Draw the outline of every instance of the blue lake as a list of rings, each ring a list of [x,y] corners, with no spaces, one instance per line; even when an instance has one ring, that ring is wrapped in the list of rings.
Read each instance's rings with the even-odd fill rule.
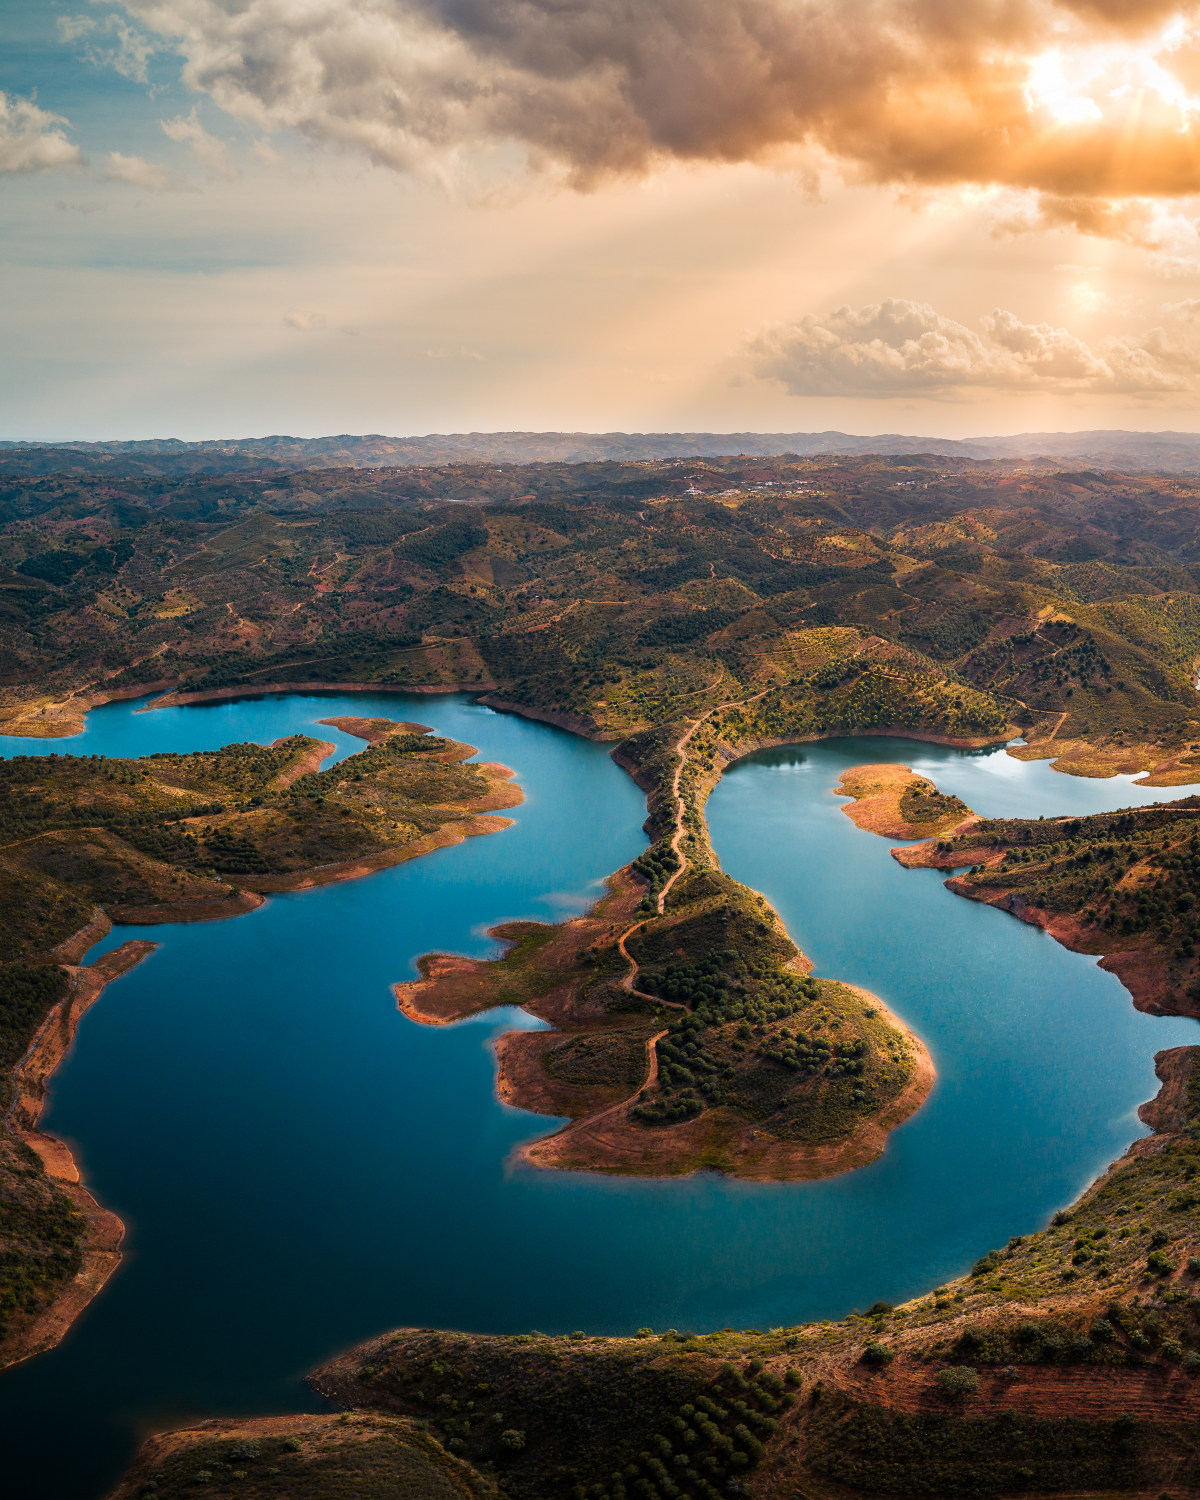
[[[270,899],[258,912],[222,923],[117,930],[93,953],[139,935],[162,945],[90,1010],[55,1084],[45,1126],[72,1141],[90,1186],[129,1226],[125,1263],[58,1350],[0,1376],[0,1438],[14,1494],[73,1500],[100,1496],[143,1431],[207,1415],[319,1407],[302,1377],[322,1357],[389,1326],[411,1324],[491,1331],[776,1326],[915,1295],[960,1272],[988,1247],[1041,1224],[1141,1132],[1135,1107],[1154,1093],[1153,1052],[1198,1038],[1194,1022],[1140,1016],[1115,978],[1004,914],[949,896],[935,871],[904,872],[888,855],[889,842],[855,829],[831,789],[846,764],[904,758],[984,814],[1082,812],[1187,794],[1072,778],[998,754],[974,755],[892,739],[835,741],[755,755],[731,769],[709,803],[714,842],[727,870],[768,895],[818,970],[876,991],[926,1039],[940,1074],[931,1098],[870,1168],[819,1184],[743,1184],[708,1175],[668,1182],[543,1173],[511,1164],[514,1146],[553,1125],[496,1101],[489,1043],[502,1029],[540,1024],[511,1010],[449,1028],[421,1028],[399,1015],[388,988],[432,948],[486,955],[488,926],[512,917],[560,918],[596,898],[602,877],[644,848],[642,796],[601,747],[454,696],[353,695],[264,699],[139,713],[128,703],[94,711],[83,736],[47,744],[0,738],[0,753],[136,754],[309,732],[337,742],[340,757],[361,744],[313,722],[340,713],[415,718],[513,767],[527,798],[510,829],[355,882]]]

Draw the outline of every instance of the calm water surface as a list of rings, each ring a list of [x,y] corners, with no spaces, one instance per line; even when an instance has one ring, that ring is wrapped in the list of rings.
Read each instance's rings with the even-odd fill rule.
[[[549,1124],[495,1100],[489,1041],[505,1028],[539,1024],[512,1010],[449,1028],[420,1028],[398,1014],[388,988],[431,948],[487,954],[487,926],[512,917],[558,918],[595,899],[601,878],[644,847],[642,797],[601,747],[480,706],[468,698],[353,695],[270,699],[143,713],[121,704],[94,711],[84,735],[43,748],[69,753],[138,754],[311,732],[337,742],[339,759],[361,743],[312,722],[339,713],[416,718],[514,767],[527,797],[512,828],[359,881],[270,899],[258,912],[224,923],[118,930],[92,953],[144,934],[162,946],[89,1011],[54,1088],[46,1126],[73,1141],[90,1185],[128,1224],[127,1259],[60,1349],[0,1377],[0,1442],[15,1495],[88,1500],[102,1494],[142,1431],[204,1415],[318,1407],[302,1375],[325,1356],[390,1325],[413,1324],[489,1331],[777,1326],[915,1294],[957,1274],[988,1247],[1041,1224],[1141,1132],[1135,1106],[1154,1092],[1153,1051],[1197,1039],[1193,1022],[1139,1016],[1115,978],[1006,915],[948,896],[934,871],[905,872],[888,857],[889,842],[856,830],[830,789],[847,763],[904,758],[985,814],[1086,812],[1182,794],[1060,776],[1045,766],[886,739],[837,741],[756,755],[730,771],[709,803],[714,842],[728,871],[768,895],[819,970],[872,988],[925,1037],[940,1072],[932,1097],[871,1167],[825,1183],[762,1186],[702,1176],[675,1183],[538,1173],[511,1165],[512,1148]],[[0,754],[29,754],[37,742],[0,738]]]

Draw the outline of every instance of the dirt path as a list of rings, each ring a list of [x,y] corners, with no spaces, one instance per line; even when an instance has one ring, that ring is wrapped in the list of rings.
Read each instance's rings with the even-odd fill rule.
[[[513,634],[528,634],[547,629],[564,618],[578,608],[580,601],[576,599],[571,601],[566,607],[558,613],[543,620],[539,620],[522,630],[511,632]]]
[[[686,746],[696,731],[715,709],[699,717],[678,740],[673,748],[678,758],[672,781],[672,794],[674,801],[675,832],[669,843],[677,858],[676,867],[658,894],[655,915],[663,915],[666,896],[686,867],[687,861],[680,848],[683,834],[683,804],[679,792],[679,783],[683,767],[686,762]],[[626,993],[649,1000],[676,1005],[676,1002],[663,1002],[634,988],[640,967],[626,948],[627,940],[652,918],[644,917],[628,927],[617,939],[617,948],[629,967],[621,982],[621,987]]]
[[[164,642],[142,657],[104,673],[98,678],[67,693],[62,702],[67,705],[77,698],[103,690],[103,684],[127,671],[131,671],[149,661],[153,661],[168,650],[168,643]],[[144,689],[138,688],[139,695]]]
[[[1064,723],[1069,716],[1068,712],[1062,712],[1059,716],[1054,726],[1046,738],[1047,743],[1053,740]]]
[[[765,691],[741,700],[731,700],[714,706],[700,715],[680,737],[673,748],[678,758],[672,779],[675,831],[668,844],[676,856],[676,866],[658,894],[655,915],[663,916],[667,895],[688,866],[681,846],[684,835],[684,806],[679,787],[682,772],[686,763],[686,747],[696,732],[713,714],[734,706],[742,706],[764,696]],[[627,928],[617,939],[617,948],[629,967],[621,983],[622,989],[628,994],[680,1009],[687,1009],[682,1004],[647,995],[635,988],[639,967],[627,949],[626,941],[652,918],[644,917]]]
[[[587,1118],[586,1123],[589,1128],[593,1128],[614,1117],[623,1113],[636,1102],[643,1090],[653,1088],[657,1082],[659,1067],[657,1052],[657,1042],[667,1034],[667,1029],[663,1028],[647,1040],[646,1047],[648,1068],[646,1078],[630,1096]]]

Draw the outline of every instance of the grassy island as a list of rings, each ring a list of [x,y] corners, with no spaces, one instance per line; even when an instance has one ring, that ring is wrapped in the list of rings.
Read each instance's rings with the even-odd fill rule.
[[[920,838],[960,831],[975,816],[959,798],[940,793],[928,779],[915,774],[909,767],[897,763],[850,767],[842,773],[836,793],[855,799],[842,809],[860,828],[889,837]]]
[[[334,746],[299,735],[267,747],[244,743],[213,751],[123,760],[57,755],[0,759],[0,890],[7,919],[0,940],[0,1054],[7,1111],[0,1135],[0,1365],[52,1346],[118,1262],[122,1226],[83,1189],[68,1149],[36,1128],[48,1079],[70,1042],[78,1017],[108,981],[153,950],[152,942],[128,942],[88,967],[78,961],[113,925],[222,919],[251,910],[270,892],[348,878],[508,824],[494,812],[522,800],[505,767],[465,763],[474,749],[430,735],[421,725],[375,721],[328,721],[369,741],[367,749],[323,771],[319,768]]]

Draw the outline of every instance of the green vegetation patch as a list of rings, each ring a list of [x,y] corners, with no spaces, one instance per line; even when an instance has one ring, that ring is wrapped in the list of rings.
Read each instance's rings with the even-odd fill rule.
[[[900,799],[900,813],[906,822],[918,826],[923,823],[939,823],[952,818],[966,818],[971,811],[957,796],[943,794],[930,783],[918,780],[906,788]]]
[[[650,922],[630,940],[629,949],[641,967],[640,987],[679,1007],[668,1019],[668,1035],[658,1042],[659,1088],[635,1105],[632,1116],[646,1125],[663,1125],[695,1117],[708,1108],[725,1107],[761,1125],[782,1140],[821,1142],[847,1137],[859,1121],[894,1100],[914,1075],[910,1043],[873,1006],[848,987],[795,972],[796,949],[763,899],[723,874],[705,870],[684,876],[674,889],[666,916]]]
[[[549,1076],[564,1082],[585,1085],[624,1085],[631,1089],[636,1088],[645,1078],[647,1030],[620,1031],[570,1036],[547,1048],[543,1064]]]
[[[67,1195],[44,1172],[36,1155],[6,1131],[0,1133],[0,1340],[16,1327],[25,1325],[43,1311],[80,1268],[85,1222]]]

